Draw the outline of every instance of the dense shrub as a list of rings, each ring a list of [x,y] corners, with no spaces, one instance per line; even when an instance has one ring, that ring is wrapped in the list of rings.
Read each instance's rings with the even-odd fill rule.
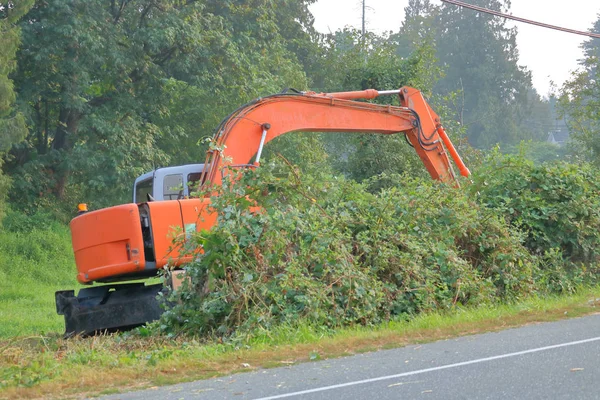
[[[451,307],[457,304],[473,304],[521,297],[532,291],[537,260],[521,245],[521,238],[509,230],[503,219],[472,201],[465,190],[432,182],[400,177],[382,177],[397,182],[397,186],[372,195],[367,185],[378,185],[374,180],[361,184],[325,175],[301,176],[299,171],[290,168],[286,177],[278,178],[268,166],[246,174],[235,184],[226,183],[213,198],[213,207],[219,211],[218,223],[212,230],[196,237],[195,246],[203,246],[204,252],[187,269],[192,281],[176,294],[176,305],[163,317],[162,328],[169,330],[183,329],[196,334],[227,335],[236,330],[248,330],[301,320],[332,327],[357,323],[368,324],[391,318],[404,318],[420,312]]]
[[[598,275],[597,266],[600,254],[600,174],[591,164],[559,162],[535,165],[521,156],[503,156],[497,153],[491,153],[474,176],[473,184],[468,188],[472,195],[477,197],[479,202],[496,214],[505,218],[512,228],[520,230],[524,236],[524,244],[531,253],[540,257],[540,286],[551,290],[570,291],[578,284],[595,280]]]
[[[492,154],[474,177],[474,185],[470,187],[472,194],[477,194],[481,203],[504,217],[513,226],[522,230],[526,235],[524,244],[534,254],[542,255],[550,251],[560,251],[567,260],[576,263],[594,263],[598,261],[600,245],[600,173],[590,165],[583,163],[577,164],[562,162],[537,166],[521,157]]]

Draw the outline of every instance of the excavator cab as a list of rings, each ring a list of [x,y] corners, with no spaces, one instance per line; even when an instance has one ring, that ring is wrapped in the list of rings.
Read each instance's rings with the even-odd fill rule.
[[[136,178],[133,188],[133,203],[141,203],[149,201],[175,200],[179,198],[187,198],[193,191],[197,189],[200,183],[200,178],[204,168],[204,164],[188,164],[188,165],[160,168],[146,173]]]

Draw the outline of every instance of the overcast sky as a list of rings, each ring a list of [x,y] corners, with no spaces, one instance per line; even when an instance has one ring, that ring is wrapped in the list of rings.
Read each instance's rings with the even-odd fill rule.
[[[565,33],[520,23],[509,21],[510,26],[517,26],[518,30],[517,38],[521,64],[526,66],[532,71],[534,87],[544,96],[549,92],[551,80],[559,87],[569,76],[569,72],[577,68],[577,61],[582,58],[581,44],[586,38],[582,36]],[[511,13],[516,16],[582,31],[587,31],[598,18],[600,11],[600,0],[512,0]],[[315,17],[315,26],[317,30],[326,33],[348,26],[361,28],[361,0],[319,0],[309,8]],[[408,0],[367,0],[367,4],[370,8],[367,13],[368,30],[379,33],[391,30],[397,31],[404,18],[404,8],[408,4]],[[432,0],[432,3],[441,4],[441,0]]]

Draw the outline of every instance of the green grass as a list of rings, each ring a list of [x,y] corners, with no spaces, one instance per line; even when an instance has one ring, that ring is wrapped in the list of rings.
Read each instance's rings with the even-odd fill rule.
[[[9,213],[4,222],[4,229],[0,229],[0,338],[19,336],[37,335],[52,332],[64,332],[63,317],[56,314],[54,299],[54,291],[74,288],[79,286],[76,281],[76,272],[68,227],[43,217],[27,217],[14,213]]]
[[[57,398],[91,396],[95,394],[138,389],[211,377],[248,370],[247,363],[251,369],[274,367],[403,346],[410,343],[421,343],[453,337],[499,330],[531,323],[550,321],[589,314],[597,311],[597,299],[600,294],[600,287],[580,289],[577,295],[530,298],[517,304],[458,309],[418,316],[409,321],[395,321],[372,327],[355,327],[333,331],[311,326],[284,326],[240,338],[234,343],[203,342],[191,338],[143,337],[132,335],[118,335],[64,340],[58,335],[35,335],[24,338],[0,339],[0,398]]]

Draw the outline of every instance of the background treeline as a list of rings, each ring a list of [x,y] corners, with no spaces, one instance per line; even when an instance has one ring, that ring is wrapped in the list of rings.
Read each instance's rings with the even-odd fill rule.
[[[372,88],[389,89],[411,84],[427,94],[457,142],[486,150],[499,143],[503,151],[513,151],[521,141],[533,141],[533,156],[546,160],[568,152],[547,144],[548,133],[557,126],[558,109],[567,113],[578,156],[595,158],[598,117],[596,70],[599,41],[587,41],[582,68],[556,97],[542,98],[531,85],[531,72],[518,64],[517,31],[506,27],[505,20],[451,6],[434,6],[427,0],[410,0],[404,21],[398,21],[398,30],[381,36],[346,29],[325,35],[316,33],[308,7],[314,0],[189,1],[167,0],[21,0],[0,2],[1,53],[0,58],[0,146],[3,175],[1,192],[16,209],[29,213],[42,209],[66,218],[77,202],[88,202],[95,208],[127,200],[132,178],[157,166],[204,161],[201,139],[211,134],[221,118],[246,101],[290,87],[326,91]],[[308,137],[296,141],[327,149],[336,172],[361,180],[385,172],[421,172],[402,140],[373,137],[333,137]],[[510,3],[504,0],[476,0],[480,6],[507,11]],[[12,189],[8,189],[6,177],[12,178]]]
[[[537,291],[571,291],[580,284],[594,282],[598,242],[598,180],[600,120],[600,40],[586,40],[579,70],[555,94],[543,97],[532,87],[531,72],[518,64],[517,31],[498,18],[425,0],[411,0],[396,31],[379,35],[346,29],[327,34],[316,33],[308,6],[316,0],[13,0],[0,2],[0,215],[7,213],[1,245],[11,254],[24,254],[29,241],[58,234],[61,254],[68,246],[64,226],[79,201],[96,208],[128,201],[134,176],[160,166],[204,161],[203,138],[211,136],[220,119],[249,100],[289,88],[334,91],[415,86],[427,95],[475,176],[459,190],[429,183],[424,167],[401,136],[292,134],[270,142],[267,157],[279,161],[278,153],[302,170],[293,174],[285,162],[249,178],[248,188],[268,188],[266,198],[256,198],[270,212],[249,222],[244,203],[226,193],[215,203],[240,209],[224,218],[204,244],[213,246],[211,265],[200,261],[194,273],[214,291],[190,287],[191,308],[184,307],[167,316],[175,327],[192,310],[204,310],[191,323],[228,334],[235,324],[254,327],[301,317],[326,325],[374,321],[452,305],[518,298]],[[509,0],[471,0],[472,4],[509,12]],[[22,289],[40,280],[35,268],[19,277]],[[34,295],[15,286],[12,292],[3,289],[0,294],[22,299]],[[568,131],[569,145],[558,146],[547,139]],[[0,272],[9,281],[17,269],[5,263]],[[270,254],[285,254],[285,264],[263,258]],[[210,270],[221,265],[237,266],[236,271]],[[59,259],[72,270],[72,258],[67,254]],[[45,260],[41,253],[33,252],[30,260]],[[260,224],[246,236],[247,224]],[[600,33],[600,18],[591,29]]]

